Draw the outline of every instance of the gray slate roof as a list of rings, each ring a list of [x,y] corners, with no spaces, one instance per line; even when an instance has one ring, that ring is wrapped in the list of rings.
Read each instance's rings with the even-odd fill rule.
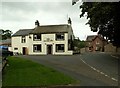
[[[27,35],[33,31],[33,29],[22,29],[18,31],[14,34],[11,36],[23,36]]]
[[[46,25],[44,26],[40,26],[34,29],[31,33],[57,33],[60,32],[58,33],[64,32],[68,32],[70,27],[69,25]]]
[[[66,24],[62,24],[64,25],[50,25],[40,26],[33,29],[23,29],[18,31],[14,34],[11,36],[24,36],[29,34],[42,33],[63,33],[68,32],[71,28],[72,27]]]

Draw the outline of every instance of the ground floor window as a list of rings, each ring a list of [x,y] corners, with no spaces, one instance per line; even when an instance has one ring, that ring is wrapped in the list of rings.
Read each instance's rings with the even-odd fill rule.
[[[41,44],[34,44],[33,47],[33,52],[41,52]]]
[[[64,44],[56,44],[56,52],[64,52]]]
[[[14,50],[18,50],[19,49],[15,47]]]

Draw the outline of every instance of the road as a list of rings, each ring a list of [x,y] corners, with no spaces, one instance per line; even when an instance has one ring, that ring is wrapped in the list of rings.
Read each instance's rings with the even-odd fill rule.
[[[104,76],[105,75],[109,75],[107,76],[110,77],[112,79],[118,80],[118,63],[119,61],[118,60],[120,59],[119,55],[110,54],[102,53],[87,53],[81,56],[81,57],[84,63],[85,61],[86,65],[87,65],[99,72],[102,72]]]
[[[50,55],[44,56],[18,56],[21,57],[26,58],[41,64],[51,67],[68,75],[69,75],[75,79],[79,80],[81,82],[77,85],[84,86],[117,86],[118,84],[117,74],[118,72],[117,64],[117,59],[113,57],[110,55],[102,53],[89,53],[87,54],[80,55],[66,56],[54,56]],[[98,71],[99,69],[99,73]],[[91,68],[92,67],[94,68]],[[97,70],[94,70],[95,69]]]

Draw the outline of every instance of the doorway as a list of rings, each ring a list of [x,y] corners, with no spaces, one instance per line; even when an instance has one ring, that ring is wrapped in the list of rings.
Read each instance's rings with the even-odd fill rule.
[[[47,54],[52,54],[52,45],[47,45]]]
[[[23,47],[22,49],[23,53],[23,55],[27,55],[27,47]]]

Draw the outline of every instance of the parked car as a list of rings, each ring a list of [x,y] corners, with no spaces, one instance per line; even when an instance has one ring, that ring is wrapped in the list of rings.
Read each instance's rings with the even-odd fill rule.
[[[3,49],[0,49],[0,56],[5,57],[14,55],[13,54],[13,52]]]

